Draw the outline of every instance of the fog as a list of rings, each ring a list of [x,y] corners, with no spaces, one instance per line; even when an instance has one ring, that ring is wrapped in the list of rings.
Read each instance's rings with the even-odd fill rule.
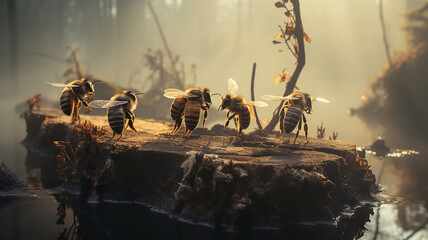
[[[59,91],[47,85],[45,81],[58,82],[66,67],[65,59],[70,55],[65,46],[79,47],[78,54],[84,72],[127,86],[131,73],[144,64],[142,56],[148,48],[163,49],[163,44],[152,15],[145,1],[130,0],[126,1],[105,0],[93,1],[76,0],[68,1],[43,1],[21,0],[16,2],[16,19],[18,60],[17,66],[11,66],[11,53],[9,15],[7,1],[0,2],[0,64],[2,110],[40,92],[45,98],[58,99]],[[257,63],[255,97],[267,94],[282,95],[285,88],[284,84],[275,85],[272,75],[280,73],[285,68],[290,74],[294,71],[296,59],[287,51],[278,52],[279,48],[286,50],[285,46],[272,44],[273,36],[279,33],[278,25],[282,25],[285,20],[284,12],[274,7],[274,2],[247,0],[211,0],[207,1],[185,0],[157,0],[153,5],[163,29],[169,46],[186,65],[187,81],[191,81],[189,70],[192,63],[197,65],[197,85],[210,88],[212,92],[227,93],[227,78],[234,78],[239,84],[239,93],[249,100],[251,69],[253,62]],[[366,92],[370,83],[386,62],[386,56],[383,43],[377,3],[372,0],[349,1],[335,0],[324,1],[309,0],[300,2],[304,29],[313,41],[306,45],[306,64],[297,84],[301,91],[310,93],[313,97],[321,97],[331,100],[330,104],[316,103],[312,116],[308,117],[309,135],[316,138],[316,127],[323,122],[328,136],[332,135],[332,131],[339,132],[338,139],[365,146],[375,138],[377,133],[370,133],[358,118],[349,116],[348,109],[360,104],[360,96]],[[405,48],[405,43],[401,30],[403,23],[402,16],[411,0],[384,1],[384,14],[388,39],[393,52]],[[269,120],[278,103],[270,101],[267,109],[258,109],[261,119]],[[13,67],[18,68],[18,79],[12,79]],[[140,79],[144,79],[147,69],[143,69]],[[215,99],[213,111],[219,103],[219,99]],[[51,57],[65,60],[56,60]]]
[[[416,198],[415,206],[400,200],[399,205],[382,204],[381,231],[385,240],[410,234],[410,230],[428,222],[424,220],[427,215],[426,167],[426,150],[422,151],[428,141],[424,131],[428,117],[424,107],[426,86],[424,65],[428,60],[428,47],[409,46],[407,33],[403,31],[406,12],[428,1],[424,0],[383,0],[386,35],[394,61],[399,62],[397,69],[386,67],[387,60],[380,21],[378,0],[347,1],[343,0],[301,0],[300,4],[304,30],[313,41],[306,44],[306,64],[297,82],[300,91],[331,100],[330,104],[314,103],[312,115],[307,116],[310,137],[317,137],[317,127],[323,122],[327,137],[338,131],[338,140],[350,142],[359,146],[367,146],[380,135],[385,135],[392,148],[416,148],[424,154],[406,159],[382,160],[367,156],[378,181],[381,170],[386,165],[382,185],[387,193]],[[151,84],[144,79],[151,73],[143,56],[150,49],[166,49],[146,0],[8,0],[0,2],[0,117],[1,124],[0,157],[21,180],[27,177],[24,148],[19,143],[25,136],[25,124],[14,107],[40,92],[45,100],[59,101],[60,90],[43,82],[64,82],[63,74],[69,66],[65,61],[70,55],[67,45],[78,49],[77,54],[84,73],[144,92],[150,91]],[[196,74],[196,86],[211,88],[211,92],[227,93],[227,79],[234,78],[239,84],[238,93],[249,100],[252,65],[256,61],[255,96],[258,101],[262,95],[283,95],[285,83],[275,85],[273,76],[285,70],[292,75],[297,61],[283,44],[272,44],[273,36],[280,33],[279,27],[286,19],[283,10],[274,7],[275,1],[235,0],[151,0],[169,47],[183,62],[186,75],[186,86],[192,86]],[[226,113],[222,112],[221,120],[213,116],[220,102],[219,98],[213,96],[213,104],[207,126],[225,122]],[[257,109],[260,119],[269,121],[279,102],[268,102],[270,107]],[[406,86],[406,97],[416,103],[407,108],[407,101],[401,101],[402,86]],[[378,233],[373,220],[368,226],[367,239]],[[376,90],[383,91],[368,101],[360,97]],[[406,65],[402,61],[421,71],[410,76]],[[357,109],[357,115],[349,116],[350,108]],[[135,114],[145,112],[141,103]],[[243,134],[257,127],[253,122]],[[399,59],[409,60],[404,55],[415,56],[408,63]],[[192,72],[192,64],[196,64],[196,72]],[[387,98],[388,104],[378,103]],[[415,214],[422,215],[415,222]],[[171,100],[160,97],[169,104]],[[171,111],[165,107],[166,116]],[[428,26],[428,16],[424,25]],[[426,230],[419,234],[428,234]]]

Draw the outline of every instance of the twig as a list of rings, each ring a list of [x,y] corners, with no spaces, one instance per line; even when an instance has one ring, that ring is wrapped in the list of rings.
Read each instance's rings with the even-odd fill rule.
[[[253,63],[252,73],[251,82],[251,101],[255,101],[254,86],[255,77],[256,67],[256,63]],[[258,126],[259,129],[262,129],[262,126],[259,120],[258,115],[256,109],[256,107],[253,107],[255,116],[256,118],[256,122]]]
[[[298,61],[298,56],[292,49],[289,44],[289,40],[288,40],[284,30],[281,27],[281,31],[284,37],[283,38],[285,43],[289,50]]]
[[[183,83],[186,82],[185,77],[185,67],[184,62],[181,61],[181,66],[182,72],[181,70],[182,75],[182,79]]]
[[[178,73],[175,68],[175,62],[172,56],[172,54],[168,45],[166,39],[159,21],[155,12],[151,4],[151,1],[146,2],[148,3],[149,8],[152,13],[158,29],[160,34],[169,58],[171,62],[173,69],[176,75],[177,79],[180,79]]]
[[[297,65],[293,74],[286,86],[286,89],[283,96],[287,96],[292,93],[296,85],[296,83],[305,64],[305,52],[303,34],[303,28],[300,10],[299,0],[291,0],[294,7],[295,17],[296,15],[296,20],[295,35],[297,39],[299,50]],[[279,119],[279,110],[273,117],[268,125],[268,126],[264,129],[268,131],[272,131],[278,123]],[[279,106],[282,106],[284,104],[284,100],[280,102]]]
[[[73,49],[72,47],[68,46],[67,48],[72,52],[72,56],[74,60],[76,69],[77,69],[77,74],[78,79],[80,79],[84,77],[84,73],[82,69],[76,53],[77,49],[78,48]]]
[[[386,32],[385,24],[383,14],[383,0],[379,0],[379,13],[381,26],[383,35],[383,39],[385,47],[385,49],[389,65],[393,68],[392,61],[390,53],[389,44],[387,39]]]
[[[72,164],[73,168],[75,168],[75,165],[77,161],[77,158],[74,150],[70,142],[66,142],[68,145],[73,155],[75,161],[74,163],[70,161],[72,160],[68,157],[68,155],[66,156],[70,159],[69,160]]]

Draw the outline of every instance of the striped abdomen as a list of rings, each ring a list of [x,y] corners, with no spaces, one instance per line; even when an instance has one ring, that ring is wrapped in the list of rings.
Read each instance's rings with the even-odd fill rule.
[[[196,127],[198,124],[200,116],[200,103],[192,100],[189,100],[186,105],[184,110],[185,112],[184,116],[186,128],[186,130],[191,131],[193,131]]]
[[[122,133],[126,124],[127,119],[125,118],[125,114],[123,106],[115,106],[117,107],[112,107],[108,109],[108,114],[107,112],[108,117],[108,121],[111,128],[115,133],[120,134]]]
[[[77,100],[75,95],[71,88],[66,88],[62,91],[60,99],[60,105],[61,109],[66,115],[70,116],[73,110],[74,106],[77,102],[76,102]]]
[[[291,106],[287,109],[284,121],[284,129],[286,133],[289,133],[293,131],[297,125],[301,117],[302,111],[301,109],[293,106]]]
[[[176,98],[173,102],[171,106],[171,116],[173,120],[176,120],[181,117],[182,114],[185,107],[186,103],[187,100],[184,98]]]
[[[245,129],[249,126],[251,118],[250,112],[247,106],[240,111],[238,115],[239,125],[241,129]]]

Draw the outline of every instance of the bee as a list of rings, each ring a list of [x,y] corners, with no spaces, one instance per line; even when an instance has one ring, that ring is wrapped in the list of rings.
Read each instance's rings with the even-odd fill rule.
[[[129,126],[135,133],[139,133],[134,127],[134,119],[135,121],[134,111],[138,105],[137,95],[144,93],[134,93],[130,91],[124,91],[115,95],[109,100],[95,100],[90,102],[89,105],[94,108],[108,108],[107,113],[108,121],[110,126],[113,131],[113,139],[115,136],[115,134],[119,134],[120,136],[117,140],[119,140],[122,135],[123,131]]]
[[[238,136],[242,135],[242,130],[248,128],[251,120],[251,116],[254,116],[253,109],[254,106],[261,107],[265,107],[269,105],[265,102],[259,101],[247,101],[241,96],[236,94],[238,88],[238,84],[232,79],[228,79],[228,89],[229,93],[226,96],[222,97],[222,102],[218,109],[219,111],[227,108],[229,110],[227,113],[227,120],[224,126],[226,129],[231,119],[235,119],[235,123],[237,123],[238,129]],[[231,112],[233,114],[230,116]]]
[[[203,126],[205,129],[205,123],[208,117],[208,110],[212,104],[211,99],[211,94],[209,88],[201,88],[196,87],[181,91],[183,90],[169,88],[164,91],[164,96],[174,100],[171,106],[171,116],[175,123],[174,127],[171,134],[178,132],[181,126],[184,117],[185,125],[186,129],[184,135],[188,137],[198,124],[200,116],[200,109],[204,110],[203,122]]]
[[[260,98],[267,100],[281,101],[285,101],[283,105],[280,110],[279,118],[280,128],[280,132],[281,136],[284,131],[288,134],[292,132],[298,124],[298,128],[294,142],[295,142],[298,136],[301,129],[302,121],[303,119],[304,127],[305,137],[308,142],[308,130],[307,121],[304,112],[308,114],[312,114],[312,102],[316,101],[328,103],[329,101],[325,99],[321,98],[312,98],[308,93],[295,92],[285,97],[269,95],[265,95]]]
[[[95,94],[93,83],[98,81],[91,82],[88,78],[81,78],[83,79],[72,81],[68,83],[69,84],[45,82],[51,85],[57,87],[62,87],[64,88],[61,94],[60,99],[60,106],[62,111],[68,116],[72,115],[72,122],[79,120],[79,112],[82,105],[92,111],[88,104],[89,96]]]

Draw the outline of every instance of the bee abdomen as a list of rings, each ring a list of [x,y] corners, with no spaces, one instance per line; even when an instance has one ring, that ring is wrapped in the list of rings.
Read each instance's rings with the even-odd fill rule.
[[[200,104],[196,102],[192,101],[190,101],[186,104],[185,109],[185,124],[187,129],[191,131],[195,129],[198,124],[200,116]]]
[[[184,98],[176,98],[173,102],[171,106],[171,116],[173,120],[177,120],[181,115],[184,109],[186,101],[188,101]]]
[[[248,108],[249,107],[245,107],[244,109],[239,112],[239,123],[241,128],[244,129],[248,128],[249,124],[250,124],[251,118],[250,112]]]
[[[117,106],[108,109],[108,121],[111,128],[115,133],[120,134],[121,134],[124,128],[126,119],[125,120],[125,115],[124,110],[122,106]]]
[[[293,131],[297,125],[300,119],[301,115],[301,109],[292,106],[290,107],[289,107],[286,113],[284,121],[284,129],[286,133],[289,133]]]
[[[61,109],[66,115],[70,116],[72,112],[74,104],[75,104],[74,99],[75,96],[72,90],[68,88],[65,88],[61,94],[60,101],[60,105]]]

